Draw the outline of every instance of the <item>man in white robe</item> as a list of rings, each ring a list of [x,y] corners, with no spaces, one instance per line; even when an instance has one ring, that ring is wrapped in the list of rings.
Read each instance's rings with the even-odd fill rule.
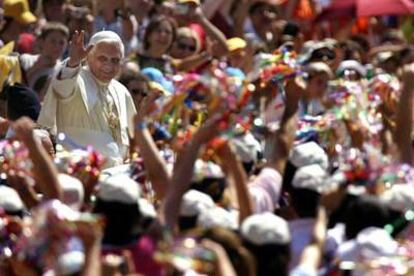
[[[90,40],[87,48],[84,47],[84,31],[75,33],[70,45],[70,58],[63,62],[61,67],[51,81],[38,122],[40,124],[51,128],[56,132],[63,132],[80,145],[91,145],[107,157],[106,168],[122,164],[128,153],[129,143],[128,131],[133,132],[133,118],[136,112],[131,95],[123,85],[114,79],[121,69],[121,63],[124,56],[124,46],[121,39],[116,33],[109,31],[102,31],[95,34]],[[87,66],[80,65],[85,58]]]

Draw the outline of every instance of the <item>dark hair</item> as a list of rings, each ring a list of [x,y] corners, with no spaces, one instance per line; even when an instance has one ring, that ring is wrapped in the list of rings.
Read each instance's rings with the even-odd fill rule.
[[[59,4],[63,4],[67,1],[65,0],[43,0],[42,5],[43,3],[43,7],[44,7],[51,2],[55,2],[53,3],[59,2]]]
[[[66,26],[59,22],[48,22],[43,26],[39,35],[39,39],[45,39],[50,33],[55,32],[59,32],[68,39],[69,37],[69,30]]]
[[[291,193],[289,192],[291,192],[293,188],[292,185],[292,181],[297,170],[297,168],[293,163],[288,160],[286,163],[282,181],[282,187],[283,191]]]
[[[393,29],[388,31],[383,34],[383,36],[381,40],[381,44],[393,44],[397,42],[404,41],[404,39],[400,32],[397,30]]]
[[[34,121],[36,121],[39,115],[41,107],[40,102],[35,91],[24,85],[20,84],[15,84],[11,86],[6,86],[3,92],[5,94],[7,103],[7,119],[14,121],[24,116],[28,117]]]
[[[320,194],[312,190],[308,189],[302,189],[293,188],[290,193],[291,199],[291,203],[296,212],[300,218],[312,218],[316,217],[316,213],[317,207],[319,203]]]
[[[43,126],[37,124],[35,127],[35,129],[42,130],[46,131],[48,133],[50,141],[51,141],[55,154],[56,152],[57,139],[56,135],[53,134],[51,128]]]
[[[295,38],[300,34],[300,28],[298,24],[293,22],[289,22],[287,23],[286,23],[283,29],[283,30],[282,34],[291,36]]]
[[[1,29],[0,30],[0,34],[4,32],[7,28],[9,28],[10,25],[14,19],[12,17],[4,16],[3,17],[3,25]]]
[[[363,52],[362,47],[357,42],[350,40],[345,41],[340,43],[340,48],[343,49],[344,53],[344,60],[356,60],[355,53],[357,53],[359,54]]]
[[[356,237],[360,231],[368,227],[384,227],[388,221],[390,216],[388,209],[378,200],[380,199],[370,196],[362,196],[351,202],[346,212],[345,223],[346,228],[345,232],[347,239],[352,239]]]
[[[370,49],[370,44],[368,40],[365,36],[359,34],[355,34],[350,37],[350,40],[356,43],[366,52],[368,52]]]
[[[174,19],[171,18],[166,16],[160,15],[162,16],[157,16],[151,19],[145,31],[143,42],[144,44],[144,49],[147,50],[150,48],[149,40],[149,36],[160,26],[162,22],[167,22],[171,25],[173,38],[172,42],[176,39],[176,34],[177,24]],[[169,48],[171,47],[173,43],[169,44]]]
[[[197,220],[198,216],[180,216],[178,220],[178,225],[180,233],[181,232],[188,231],[195,228],[197,225]]]
[[[215,203],[220,202],[223,198],[223,194],[226,186],[226,182],[224,178],[212,178],[206,177],[208,178],[203,178],[201,181],[192,183],[191,188],[192,189],[199,191],[208,195],[212,198]]]
[[[106,219],[106,225],[104,231],[103,243],[112,245],[121,246],[129,244],[137,239],[141,233],[140,223],[141,219],[141,214],[139,208],[138,203],[132,204],[128,204],[111,201],[105,201],[98,198],[94,207],[94,213],[103,214]]]
[[[263,1],[257,1],[257,2],[251,5],[249,9],[249,13],[250,15],[256,12],[256,10],[264,6],[268,6],[273,9],[277,14],[278,12],[278,11],[277,7],[273,5],[269,5],[269,4]]]
[[[262,276],[274,275],[283,276],[288,275],[289,264],[290,260],[290,244],[283,245],[275,244],[256,245],[247,241],[244,241],[244,244],[249,251],[254,255],[256,262],[257,274],[255,275]]]
[[[137,81],[144,82],[148,84],[149,84],[150,80],[148,77],[140,73],[130,72],[124,72],[120,77],[119,82],[126,86],[132,81]]]
[[[244,246],[241,239],[237,234],[230,230],[220,227],[214,227],[207,230],[203,233],[201,235],[202,238],[206,238],[213,241],[219,243],[223,247],[227,254],[236,272],[236,275],[245,276],[255,275],[255,270],[256,270],[254,257],[252,255]]]
[[[331,60],[335,59],[336,55],[335,51],[331,49],[328,47],[324,47],[317,49],[313,50],[308,61],[309,63],[314,62],[322,61],[323,62],[327,60]]]

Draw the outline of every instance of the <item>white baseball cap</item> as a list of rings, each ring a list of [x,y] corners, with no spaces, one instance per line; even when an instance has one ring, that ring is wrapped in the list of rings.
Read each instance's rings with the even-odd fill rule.
[[[241,226],[241,234],[244,239],[256,245],[274,244],[285,245],[291,242],[291,237],[289,228],[288,223],[284,219],[269,212],[264,212],[266,213],[256,214],[249,217],[244,220]]]
[[[324,170],[328,169],[328,157],[326,153],[317,143],[313,142],[309,142],[297,145],[293,148],[289,159],[291,163],[297,167],[297,168],[305,166],[312,164],[319,164]]]
[[[317,164],[312,164],[314,165],[309,165],[298,169],[295,174],[292,181],[292,187],[299,189],[308,189],[316,192],[320,192],[324,190],[326,184],[327,184],[326,180],[328,179],[328,174],[321,166]]]
[[[103,177],[100,181],[99,185],[99,189],[97,195],[98,198],[104,201],[111,201],[128,204],[133,204],[138,203],[138,199],[140,198],[140,188],[138,183],[136,182],[126,174],[118,174],[116,175],[107,177]]]
[[[76,178],[68,175],[66,174],[61,173],[58,175],[58,179],[63,191],[63,202],[72,208],[78,211],[81,207],[84,199],[84,188],[82,182]]]
[[[7,212],[15,212],[20,211],[24,209],[24,205],[21,199],[16,190],[7,186],[0,186],[0,207],[1,207]]]
[[[380,196],[380,200],[387,206],[391,209],[396,211],[403,212],[414,209],[414,187],[409,184],[394,184]]]
[[[180,213],[181,216],[197,216],[207,209],[210,209],[215,207],[215,203],[214,202],[210,196],[204,193],[194,190],[190,190],[184,194],[181,204]]]
[[[238,229],[238,224],[237,219],[238,219],[236,215],[220,207],[214,207],[205,210],[201,212],[201,213],[198,217],[197,224],[202,227],[208,229],[216,226],[234,230]]]

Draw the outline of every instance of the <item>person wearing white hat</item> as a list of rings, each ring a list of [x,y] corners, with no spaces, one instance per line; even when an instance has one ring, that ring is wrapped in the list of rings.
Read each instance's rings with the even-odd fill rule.
[[[208,195],[212,198],[214,202],[219,203],[223,201],[224,192],[227,185],[226,181],[225,176],[220,166],[215,163],[211,161],[205,161],[198,159],[195,163],[193,177],[191,185],[191,189],[199,191]]]
[[[414,209],[414,187],[410,184],[394,184],[393,186],[380,195],[380,199],[386,206],[392,210],[402,213]]]
[[[336,74],[341,77],[344,78],[355,81],[363,78],[366,76],[367,72],[366,68],[359,62],[355,60],[343,60],[339,65],[336,71]]]
[[[290,266],[292,268],[298,265],[302,251],[310,242],[317,213],[317,208],[319,203],[320,193],[324,188],[328,174],[322,167],[317,164],[300,167],[296,172],[292,181],[292,188],[290,192],[292,207],[297,217],[289,222],[292,238],[291,248],[292,258]]]
[[[97,199],[94,208],[94,213],[105,215],[106,223],[102,243],[103,244],[102,251],[103,255],[112,254],[122,255],[125,250],[129,251],[138,273],[145,275],[149,275],[149,273],[156,273],[152,275],[160,275],[161,271],[161,267],[153,260],[153,256],[156,246],[156,242],[153,237],[145,234],[142,229],[143,215],[141,211],[139,203],[141,194],[139,184],[125,174],[115,174],[117,175],[101,178],[98,185]]]
[[[368,227],[360,232],[355,239],[349,241],[342,244],[338,249],[337,253],[337,257],[342,261],[356,262],[360,262],[372,260],[383,257],[390,256],[397,254],[398,244],[389,234],[387,231],[382,228],[372,227]]]
[[[324,150],[315,142],[312,141],[297,145],[291,150],[289,158],[284,172],[283,183],[284,190],[289,190],[291,187],[292,180],[298,168],[309,165],[314,164],[320,165],[322,169],[328,170],[329,162],[328,156]]]
[[[363,195],[365,196],[360,196],[353,200],[348,206],[344,216],[345,226],[345,233],[346,239],[353,239],[364,229],[370,227],[377,227],[381,228],[385,226],[389,221],[390,217],[390,212],[380,199],[376,197]]]
[[[305,85],[299,105],[299,115],[301,116],[308,115],[315,116],[320,114],[324,112],[326,108],[324,102],[323,102],[325,95],[327,87],[328,81],[334,77],[334,76],[330,68],[326,63],[322,62],[312,62],[306,66],[304,70],[306,72],[304,80],[305,80]]]
[[[96,32],[91,38],[86,49],[84,45],[84,32],[75,32],[70,45],[70,58],[62,63],[62,67],[53,78],[47,92],[38,122],[43,126],[47,126],[55,132],[64,132],[80,145],[91,145],[107,157],[106,167],[122,164],[128,152],[129,143],[128,132],[133,130],[133,117],[136,112],[131,95],[125,87],[113,78],[120,72],[122,61],[124,57],[124,46],[120,37],[116,33],[109,31]],[[82,63],[85,59],[87,66],[82,67]]]
[[[21,213],[25,208],[25,206],[17,191],[14,189],[7,186],[0,186],[0,207],[8,214],[12,215],[16,214],[20,215]]]
[[[322,169],[328,170],[328,156],[324,150],[315,142],[308,142],[306,143],[300,144],[294,147],[290,155],[289,161],[298,168],[312,164],[316,164],[320,165]]]
[[[221,227],[232,230],[237,230],[238,226],[238,219],[236,215],[220,207],[213,207],[213,208],[202,211],[197,220],[197,225],[206,229],[209,229],[216,226]]]
[[[185,231],[196,227],[197,223],[197,218],[202,212],[206,211],[215,207],[215,203],[210,196],[204,193],[194,190],[189,190],[183,196],[180,208],[179,217],[179,227],[180,231]]]
[[[290,248],[291,236],[288,224],[284,219],[269,212],[252,215],[244,220],[241,226],[241,235],[245,245],[254,256],[256,260],[257,268],[256,275],[260,276],[269,275],[288,275],[288,269],[290,258]]]
[[[59,182],[62,188],[63,194],[63,202],[75,210],[80,210],[83,204],[84,198],[84,188],[82,182],[76,178],[73,177],[66,174],[59,174],[58,176]]]
[[[390,188],[386,190],[379,196],[379,200],[388,208],[390,215],[390,221],[401,221],[401,223],[395,224],[393,225],[392,232],[393,236],[400,235],[403,230],[404,232],[406,228],[410,221],[406,220],[407,216],[414,208],[414,188],[411,183],[406,183],[402,184],[393,184]]]

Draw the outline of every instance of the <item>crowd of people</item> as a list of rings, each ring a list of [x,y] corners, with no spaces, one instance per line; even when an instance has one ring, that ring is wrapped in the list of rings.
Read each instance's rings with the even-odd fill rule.
[[[413,110],[414,74],[413,21],[410,15],[382,15],[356,19],[355,14],[331,9],[334,1],[318,0],[0,0],[0,275],[247,275],[411,275],[414,271],[414,193]]]

